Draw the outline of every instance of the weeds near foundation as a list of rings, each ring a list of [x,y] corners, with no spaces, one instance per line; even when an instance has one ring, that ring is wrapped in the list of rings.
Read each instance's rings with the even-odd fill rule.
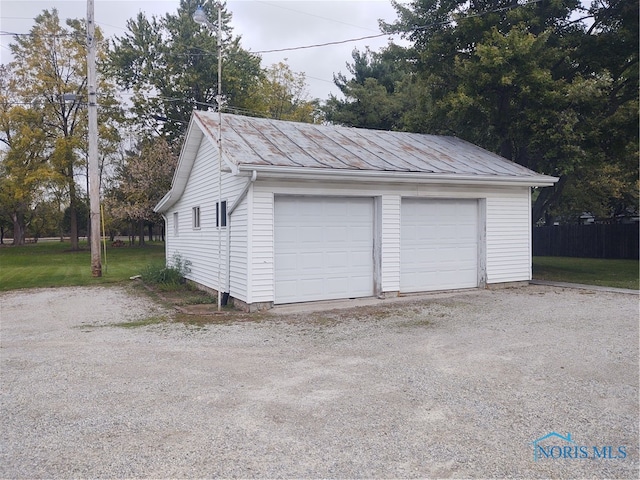
[[[185,284],[185,277],[191,270],[191,262],[182,258],[179,254],[174,254],[171,261],[165,266],[160,266],[156,264],[152,264],[146,267],[142,273],[142,279],[145,283],[172,288],[179,285]]]

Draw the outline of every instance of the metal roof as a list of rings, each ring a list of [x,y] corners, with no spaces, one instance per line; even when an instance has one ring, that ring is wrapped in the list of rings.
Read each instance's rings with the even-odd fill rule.
[[[437,174],[530,178],[539,180],[542,176],[533,171],[456,137],[400,132],[394,132],[302,123],[222,114],[222,147],[227,160],[238,166],[300,167],[308,169],[352,170],[386,172],[415,172]],[[218,134],[218,113],[197,111],[194,114],[207,135],[216,142]]]
[[[454,137],[401,132],[393,132],[301,123],[222,114],[222,135],[223,165],[234,174],[260,172],[260,178],[274,177],[281,179],[324,179],[338,181],[352,181],[457,184],[551,186],[559,179],[542,175],[465,141]],[[153,209],[158,212],[166,212],[180,197],[185,189],[202,141],[217,144],[219,113],[195,111],[190,122],[170,190]]]

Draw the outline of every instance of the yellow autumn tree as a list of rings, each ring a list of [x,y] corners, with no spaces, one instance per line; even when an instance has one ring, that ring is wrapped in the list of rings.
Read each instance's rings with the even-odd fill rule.
[[[43,11],[35,20],[35,24],[28,35],[16,36],[10,47],[14,59],[9,65],[15,80],[14,85],[16,96],[31,110],[39,115],[46,145],[43,150],[59,184],[67,197],[71,220],[70,224],[71,250],[78,250],[78,235],[77,212],[81,196],[79,180],[86,171],[87,115],[86,30],[83,21],[70,19],[62,26],[56,9]],[[109,107],[116,107],[114,87],[101,75],[97,86],[98,102]],[[114,115],[104,115],[106,108],[102,107],[101,135],[117,143],[118,139],[117,130],[108,120]],[[99,30],[95,33],[99,44],[98,61],[104,63],[106,45]]]
[[[21,105],[13,93],[15,89],[15,80],[6,66],[0,66],[0,141],[2,145],[0,152],[0,214],[12,225],[14,246],[24,244],[25,238],[25,225],[32,207],[48,183],[55,179],[55,174],[50,167],[46,134],[41,113],[37,108]]]
[[[253,112],[273,119],[294,121],[308,123],[319,123],[322,117],[318,99],[310,100],[307,90],[306,79],[304,73],[295,73],[284,61],[271,66],[264,71],[264,75],[252,93],[253,102],[251,108]]]

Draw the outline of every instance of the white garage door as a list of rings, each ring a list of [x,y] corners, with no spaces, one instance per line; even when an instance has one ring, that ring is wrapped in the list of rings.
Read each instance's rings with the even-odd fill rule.
[[[476,287],[478,283],[478,205],[476,200],[442,200],[406,199],[402,200],[401,215],[401,269],[400,288],[402,292],[414,292]]]
[[[275,199],[275,304],[360,297],[373,295],[373,198],[311,197],[282,196]]]

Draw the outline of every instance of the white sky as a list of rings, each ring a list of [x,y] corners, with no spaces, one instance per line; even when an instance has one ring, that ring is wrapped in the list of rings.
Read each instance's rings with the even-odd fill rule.
[[[227,8],[233,15],[232,21],[233,33],[242,37],[241,46],[252,52],[325,43],[379,34],[378,19],[393,22],[397,17],[389,0],[228,0]],[[333,75],[340,72],[348,73],[345,64],[351,61],[351,52],[355,47],[363,51],[367,45],[375,51],[388,44],[389,36],[332,46],[293,51],[262,54],[262,66],[267,67],[271,64],[286,60],[294,72],[302,72],[306,74],[310,97],[326,100],[329,93],[338,94],[338,90],[333,83]],[[87,2],[83,0],[0,0],[0,61],[5,64],[11,60],[9,46],[14,37],[3,33],[28,33],[33,25],[33,18],[46,9],[57,8],[61,19],[86,17]],[[95,0],[95,20],[107,37],[121,36],[125,33],[127,20],[135,17],[139,11],[144,11],[149,19],[152,15],[162,16],[166,12],[175,13],[179,4],[178,0]],[[401,42],[397,36],[393,40]]]

